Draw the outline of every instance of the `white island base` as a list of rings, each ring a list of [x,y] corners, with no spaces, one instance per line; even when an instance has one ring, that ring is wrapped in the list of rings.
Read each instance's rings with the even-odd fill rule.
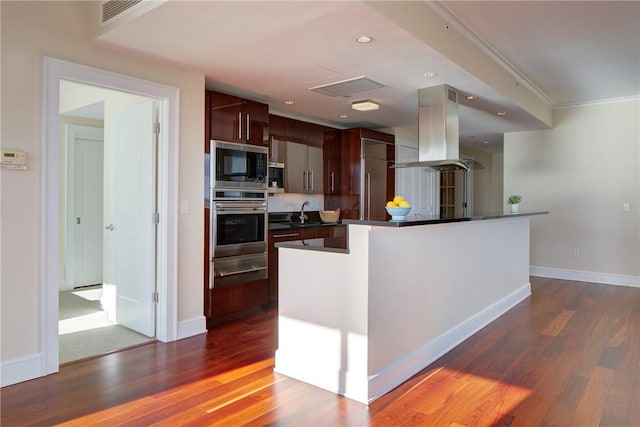
[[[348,228],[348,250],[340,251],[293,244],[279,244],[279,293],[278,347],[274,371],[367,404],[399,385],[518,303],[530,295],[529,270],[529,216],[398,227],[349,223]]]

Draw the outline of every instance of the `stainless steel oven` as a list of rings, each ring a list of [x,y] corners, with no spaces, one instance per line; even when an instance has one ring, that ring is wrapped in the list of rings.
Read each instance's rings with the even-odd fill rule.
[[[227,189],[218,189],[212,188],[210,196],[210,234],[209,239],[210,263],[209,288],[226,286],[261,279],[267,279],[267,248],[266,241],[268,228],[267,205],[267,190]]]

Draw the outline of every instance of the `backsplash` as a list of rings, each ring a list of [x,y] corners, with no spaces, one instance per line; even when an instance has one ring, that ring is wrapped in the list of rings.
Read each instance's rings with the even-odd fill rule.
[[[324,209],[324,195],[293,193],[282,193],[268,196],[268,212],[286,212],[299,211],[302,204],[306,201],[310,202],[309,206],[305,206],[305,211],[318,211]]]

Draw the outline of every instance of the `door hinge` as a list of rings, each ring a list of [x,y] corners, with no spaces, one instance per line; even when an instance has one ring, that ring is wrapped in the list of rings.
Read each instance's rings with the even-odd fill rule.
[[[152,223],[155,224],[159,224],[159,214],[160,213],[156,212],[152,214]]]
[[[155,122],[154,124],[153,122],[152,129],[154,134],[159,134],[160,132],[160,124],[159,122]]]
[[[152,303],[158,303],[159,301],[159,295],[157,291],[156,291],[152,293]]]

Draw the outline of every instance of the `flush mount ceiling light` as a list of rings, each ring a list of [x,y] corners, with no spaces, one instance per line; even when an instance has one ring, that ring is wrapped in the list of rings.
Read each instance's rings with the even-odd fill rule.
[[[287,105],[293,105],[295,102],[292,100],[286,100],[283,102]]]
[[[369,111],[378,110],[379,108],[379,104],[375,103],[374,101],[368,100],[364,100],[360,101],[354,101],[352,104],[352,109],[360,111]]]
[[[437,73],[433,72],[425,72],[424,75],[424,77],[429,78],[433,78],[437,76]]]
[[[366,35],[361,35],[355,38],[356,42],[364,44],[371,42],[374,39],[370,36]]]
[[[504,111],[500,111],[496,113],[498,116],[505,116],[508,114]]]
[[[465,97],[467,98],[465,99],[470,100],[476,100],[479,98],[475,95],[469,95]]]
[[[339,118],[343,119],[348,118],[348,115],[344,114],[340,114],[339,117]]]

